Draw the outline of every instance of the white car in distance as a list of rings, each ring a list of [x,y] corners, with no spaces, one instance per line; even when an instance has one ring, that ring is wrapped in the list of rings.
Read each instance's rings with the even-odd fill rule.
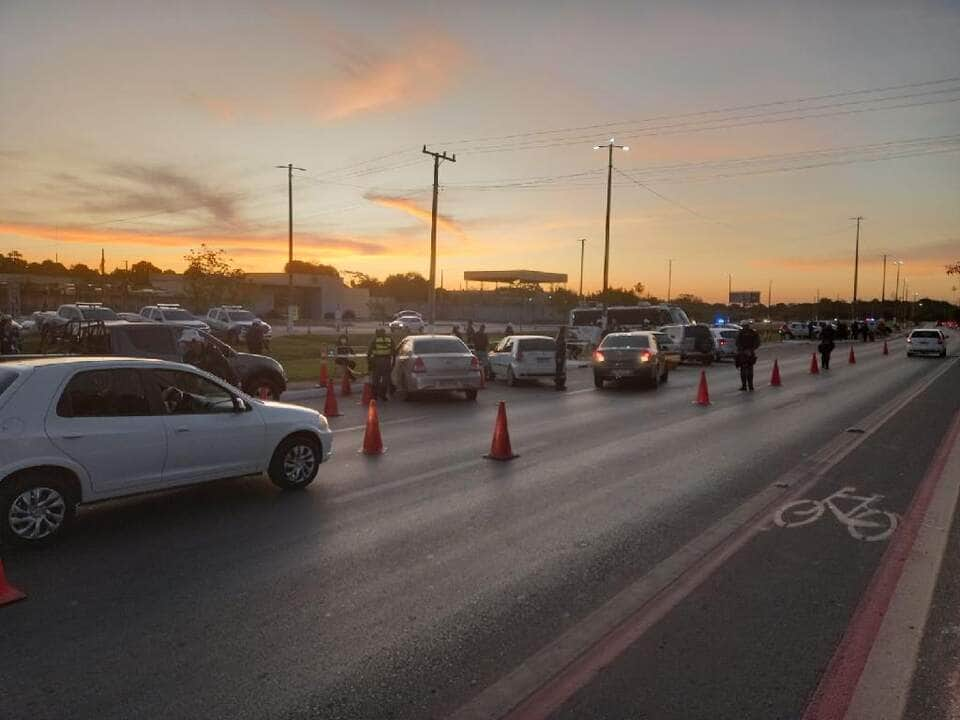
[[[0,363],[0,540],[34,546],[58,537],[73,521],[77,505],[189,484],[266,472],[277,487],[296,490],[308,486],[332,451],[332,436],[325,416],[303,407],[253,399],[213,376],[186,365],[158,360],[96,357],[50,358],[18,359]]]
[[[412,334],[422,334],[426,325],[421,315],[415,311],[404,310],[397,313],[391,321],[388,326],[391,331],[396,330],[406,331]]]

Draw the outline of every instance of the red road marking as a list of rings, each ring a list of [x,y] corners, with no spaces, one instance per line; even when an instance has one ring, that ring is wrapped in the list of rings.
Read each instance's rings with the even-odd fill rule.
[[[847,711],[900,577],[952,448],[960,436],[960,412],[958,412],[917,490],[902,523],[890,542],[830,662],[803,715],[801,720],[842,720]]]

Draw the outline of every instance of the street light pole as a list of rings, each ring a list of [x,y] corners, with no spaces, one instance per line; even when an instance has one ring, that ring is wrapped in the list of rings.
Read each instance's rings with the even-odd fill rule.
[[[668,275],[667,294],[666,300],[669,304],[671,296],[672,276],[672,259],[668,259]]]
[[[628,146],[615,145],[614,138],[610,138],[606,146],[608,149],[608,171],[606,205],[605,234],[603,277],[602,291],[606,292],[608,288],[609,267],[610,216],[611,212],[612,163],[613,152],[614,148],[626,151],[630,150]],[[601,149],[605,146],[597,145],[592,149],[597,150]]]
[[[579,296],[581,303],[583,300],[583,281],[584,259],[585,246],[586,238],[581,238],[577,240],[581,245],[580,279],[579,284]]]
[[[293,317],[292,319],[293,296],[293,271],[292,267],[293,257],[293,211],[292,188],[292,173],[294,169],[305,171],[305,169],[293,166],[291,162],[286,165],[274,166],[279,169],[286,169],[288,172],[288,287],[287,310],[287,333],[292,335]]]
[[[859,246],[860,230],[860,224],[863,219],[862,215],[855,218],[850,218],[857,221],[856,235],[855,258],[854,279],[852,305],[852,319],[856,319],[856,312],[858,285]]]
[[[883,254],[883,271],[882,280],[881,303],[881,309],[885,301],[885,286],[886,276],[887,254]]]
[[[897,266],[896,281],[894,302],[895,306],[894,308],[895,320],[899,314],[900,271],[903,261],[897,260],[893,262]]]

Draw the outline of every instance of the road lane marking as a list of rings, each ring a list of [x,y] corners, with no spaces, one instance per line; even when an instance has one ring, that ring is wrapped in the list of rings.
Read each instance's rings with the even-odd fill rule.
[[[775,512],[774,521],[777,526],[783,528],[805,527],[819,520],[828,508],[840,523],[846,526],[850,535],[855,539],[863,541],[879,541],[888,538],[896,529],[898,522],[897,514],[870,507],[883,498],[883,495],[858,496],[853,494],[857,489],[853,487],[845,487],[821,500],[803,499],[788,503]],[[847,504],[851,501],[857,504],[848,511],[841,510],[838,500]]]
[[[429,415],[421,415],[387,420],[381,420],[379,425],[390,425],[403,422],[412,422],[426,419],[432,417]],[[361,425],[351,426],[343,428],[338,428],[331,431],[335,434],[338,433],[350,432],[358,430],[365,429],[366,425],[362,423]]]
[[[905,563],[912,550],[952,449],[960,437],[960,411],[955,416],[924,477],[914,493],[910,506],[905,514],[901,532],[897,534],[888,546],[865,591],[803,715],[801,720],[841,720],[845,718],[892,599],[901,578]],[[885,708],[884,717],[900,717],[889,712],[891,708]],[[903,662],[899,656],[894,662]]]
[[[869,415],[860,425],[866,432],[854,435],[841,433],[807,460],[785,473],[670,556],[502,678],[476,695],[451,716],[451,720],[477,720],[495,718],[510,720],[545,720],[582,687],[593,681],[601,669],[611,663],[655,625],[754,537],[769,527],[774,510],[788,501],[802,498],[838,464],[957,363],[952,361],[919,380]]]

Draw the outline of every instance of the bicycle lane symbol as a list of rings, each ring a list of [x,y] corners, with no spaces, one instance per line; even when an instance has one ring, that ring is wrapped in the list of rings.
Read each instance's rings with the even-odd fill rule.
[[[866,496],[856,495],[856,487],[844,487],[822,500],[804,499],[786,504],[775,513],[774,523],[781,528],[795,528],[811,524],[819,520],[828,508],[839,522],[845,526],[852,537],[861,541],[879,541],[888,538],[898,526],[898,517],[896,513],[882,510],[874,506],[884,497],[878,494]]]

